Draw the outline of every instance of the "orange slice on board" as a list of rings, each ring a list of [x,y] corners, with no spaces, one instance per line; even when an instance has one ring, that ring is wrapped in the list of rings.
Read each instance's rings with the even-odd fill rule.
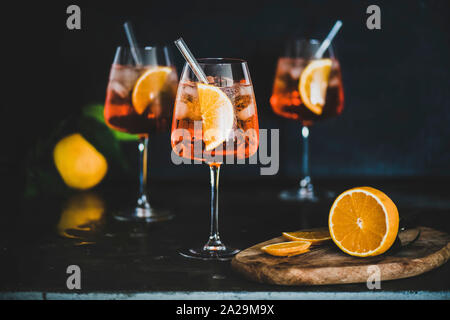
[[[309,251],[309,246],[310,248],[311,243],[306,241],[291,241],[289,242],[285,242],[268,245],[261,248],[261,250],[271,255],[276,256],[288,256],[288,257],[300,254]]]
[[[318,228],[316,229],[311,229],[292,232],[284,232],[282,233],[283,237],[289,240],[294,241],[307,241],[312,243],[313,244],[318,244],[326,241],[331,240],[330,234],[328,229],[326,228]]]

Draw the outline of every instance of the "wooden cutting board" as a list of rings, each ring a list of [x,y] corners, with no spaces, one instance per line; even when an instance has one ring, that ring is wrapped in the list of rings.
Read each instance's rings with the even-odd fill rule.
[[[450,235],[427,227],[420,227],[399,233],[399,241],[389,251],[379,256],[364,258],[353,257],[344,253],[332,242],[314,247],[307,253],[291,257],[274,257],[263,252],[259,249],[266,245],[286,241],[282,236],[256,245],[242,251],[233,258],[232,265],[234,269],[248,278],[259,282],[282,285],[312,285],[335,284],[366,282],[369,276],[375,268],[368,269],[374,264],[380,269],[380,281],[404,278],[415,276],[431,270],[445,263],[450,258]],[[411,242],[415,237],[416,241]]]

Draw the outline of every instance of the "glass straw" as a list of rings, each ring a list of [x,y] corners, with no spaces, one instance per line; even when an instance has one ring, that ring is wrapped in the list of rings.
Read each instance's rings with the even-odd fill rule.
[[[320,59],[331,43],[331,42],[343,24],[341,20],[337,20],[335,24],[327,36],[321,44],[314,56],[315,59]]]
[[[134,61],[137,66],[142,66],[142,58],[141,58],[139,50],[137,50],[138,47],[131,23],[128,21],[123,24],[127,38],[130,45],[131,51]]]
[[[208,81],[206,75],[203,71],[186,44],[182,38],[181,37],[175,41],[174,40],[175,44],[187,62],[198,79],[200,81],[208,85]]]

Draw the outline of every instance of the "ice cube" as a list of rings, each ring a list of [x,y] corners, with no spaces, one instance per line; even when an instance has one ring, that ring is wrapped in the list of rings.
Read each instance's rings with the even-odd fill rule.
[[[236,99],[240,89],[238,85],[234,85],[236,86],[232,86],[222,87],[221,90],[231,99],[229,100],[233,101]]]
[[[247,107],[237,112],[237,119],[244,121],[247,120],[254,115],[256,110],[255,105],[252,101]]]
[[[175,114],[175,118],[178,119],[182,119],[186,118],[189,112],[189,110],[188,105],[184,102],[180,100],[179,99],[176,103]]]
[[[135,68],[131,67],[117,66],[113,66],[113,70],[112,68],[109,81],[109,88],[118,96],[124,99],[128,97],[133,88],[135,83],[140,75],[140,71]]]
[[[281,74],[282,73],[289,73],[289,71],[292,67],[293,63],[293,60],[289,58],[280,58],[278,62],[277,68],[277,72]]]
[[[183,94],[182,98],[184,98],[187,100],[192,101],[196,98],[198,97],[198,93],[196,87],[191,86],[187,85],[185,86],[183,86]]]
[[[243,95],[250,95],[250,97],[253,93],[253,90],[251,86],[240,86],[240,94]]]
[[[218,76],[216,77],[210,76],[207,77],[209,84],[217,86],[222,88],[225,87],[229,87],[233,86],[234,82],[232,78],[223,76]]]
[[[220,77],[219,82],[220,86],[223,87],[229,87],[233,86],[234,82],[233,79],[226,77]]]
[[[134,84],[139,77],[142,71],[132,67],[126,67],[120,66],[122,67],[117,67],[112,70],[110,78],[110,81],[117,81],[123,84],[123,86],[129,89],[131,89],[134,85]]]
[[[252,101],[252,95],[236,95],[234,101],[235,108],[239,111],[247,107]]]
[[[183,86],[177,98],[175,105],[175,115],[176,119],[182,119],[201,120],[201,116],[200,107],[198,100],[198,93],[195,87],[187,86]]]
[[[109,83],[109,89],[116,95],[124,99],[129,95],[130,89],[129,89],[126,87],[120,82],[116,80],[114,80]]]
[[[294,79],[299,79],[303,69],[302,67],[292,67],[294,68],[290,69],[290,76]]]

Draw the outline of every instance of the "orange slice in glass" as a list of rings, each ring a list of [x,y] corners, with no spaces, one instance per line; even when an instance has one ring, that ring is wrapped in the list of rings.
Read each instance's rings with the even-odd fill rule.
[[[329,219],[329,229],[331,237],[335,244],[343,251],[351,255],[360,257],[375,256],[384,253],[391,247],[395,240],[398,232],[399,224],[399,216],[397,208],[391,199],[385,194],[379,190],[369,187],[358,187],[346,191],[337,197],[330,210]]]
[[[299,82],[299,91],[301,99],[304,104],[309,110],[318,115],[321,115],[326,101],[326,92],[328,85],[328,81],[331,69],[332,61],[331,59],[320,59],[318,60],[314,60],[308,64],[301,74]]]
[[[304,241],[291,241],[289,242],[285,242],[268,245],[261,248],[261,250],[271,255],[276,256],[292,256],[307,252],[312,242]]]
[[[138,114],[142,114],[146,110],[149,105],[159,94],[161,90],[164,85],[169,74],[173,71],[171,67],[167,67],[157,66],[159,67],[154,67],[148,70],[141,75],[136,82],[132,94],[132,103],[135,110]]]
[[[315,229],[312,229],[304,230],[293,232],[284,232],[282,233],[283,237],[289,240],[294,241],[307,241],[312,243],[313,244],[318,244],[331,239],[329,231],[327,228],[319,228]]]
[[[228,137],[233,128],[234,120],[234,109],[232,103],[228,97],[220,88],[209,84],[197,83],[198,95],[202,120],[203,139],[205,143],[206,152],[214,149],[223,143]]]

